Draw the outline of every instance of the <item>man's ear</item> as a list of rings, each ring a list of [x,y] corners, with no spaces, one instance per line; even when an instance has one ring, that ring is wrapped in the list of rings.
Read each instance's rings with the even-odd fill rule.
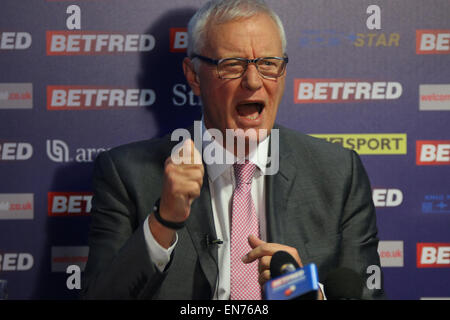
[[[200,96],[201,91],[200,88],[200,83],[199,78],[195,70],[192,60],[187,57],[183,59],[183,70],[187,81],[191,88],[191,89],[196,96]]]

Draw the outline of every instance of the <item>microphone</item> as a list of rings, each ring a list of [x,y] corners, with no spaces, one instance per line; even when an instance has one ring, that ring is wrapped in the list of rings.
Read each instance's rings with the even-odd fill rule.
[[[290,254],[285,251],[278,251],[273,254],[271,261],[270,266],[271,279],[272,278],[278,277],[286,273],[294,271],[300,267],[297,262]]]
[[[295,259],[288,253],[284,251],[277,251],[272,257],[270,265],[270,270],[272,279],[266,282],[264,286],[264,298],[267,300],[317,300],[319,287],[318,282],[318,276],[316,264],[308,264],[301,269]]]
[[[209,235],[207,234],[205,237],[206,246],[208,247],[211,246],[215,245],[219,245],[223,244],[223,241],[220,239],[211,239]]]
[[[324,288],[325,294],[328,300],[358,300],[362,299],[363,286],[364,286],[362,278],[358,273],[351,269],[345,267],[336,269],[329,273],[324,283]]]

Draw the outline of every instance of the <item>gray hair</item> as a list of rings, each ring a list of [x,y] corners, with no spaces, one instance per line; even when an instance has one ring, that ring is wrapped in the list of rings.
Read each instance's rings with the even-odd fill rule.
[[[208,23],[213,19],[216,24],[224,23],[242,18],[249,18],[257,14],[262,13],[266,14],[272,18],[278,27],[282,44],[283,53],[285,53],[287,43],[284,28],[280,18],[273,10],[268,7],[264,0],[210,0],[198,10],[188,23],[188,44],[187,53],[188,57],[192,57],[193,53],[199,53],[205,44],[205,36]]]

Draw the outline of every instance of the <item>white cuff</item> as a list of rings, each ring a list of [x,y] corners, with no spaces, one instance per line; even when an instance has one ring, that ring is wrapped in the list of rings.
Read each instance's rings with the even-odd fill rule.
[[[150,229],[148,221],[149,216],[145,219],[143,229],[144,227],[144,236],[147,247],[147,249],[151,259],[160,272],[163,272],[165,268],[170,261],[170,257],[173,250],[174,250],[178,240],[178,236],[176,233],[176,238],[174,244],[167,249],[163,248],[156,240],[153,236]]]

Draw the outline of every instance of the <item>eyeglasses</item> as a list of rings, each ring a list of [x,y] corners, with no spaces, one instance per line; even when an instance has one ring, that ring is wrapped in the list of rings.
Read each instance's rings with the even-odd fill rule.
[[[246,71],[249,63],[254,63],[259,73],[263,78],[272,79],[280,77],[284,72],[287,64],[289,60],[287,56],[283,57],[263,57],[254,59],[236,58],[227,58],[216,60],[196,54],[192,54],[192,59],[197,58],[209,64],[216,65],[219,78],[224,79],[236,79],[242,77]]]

